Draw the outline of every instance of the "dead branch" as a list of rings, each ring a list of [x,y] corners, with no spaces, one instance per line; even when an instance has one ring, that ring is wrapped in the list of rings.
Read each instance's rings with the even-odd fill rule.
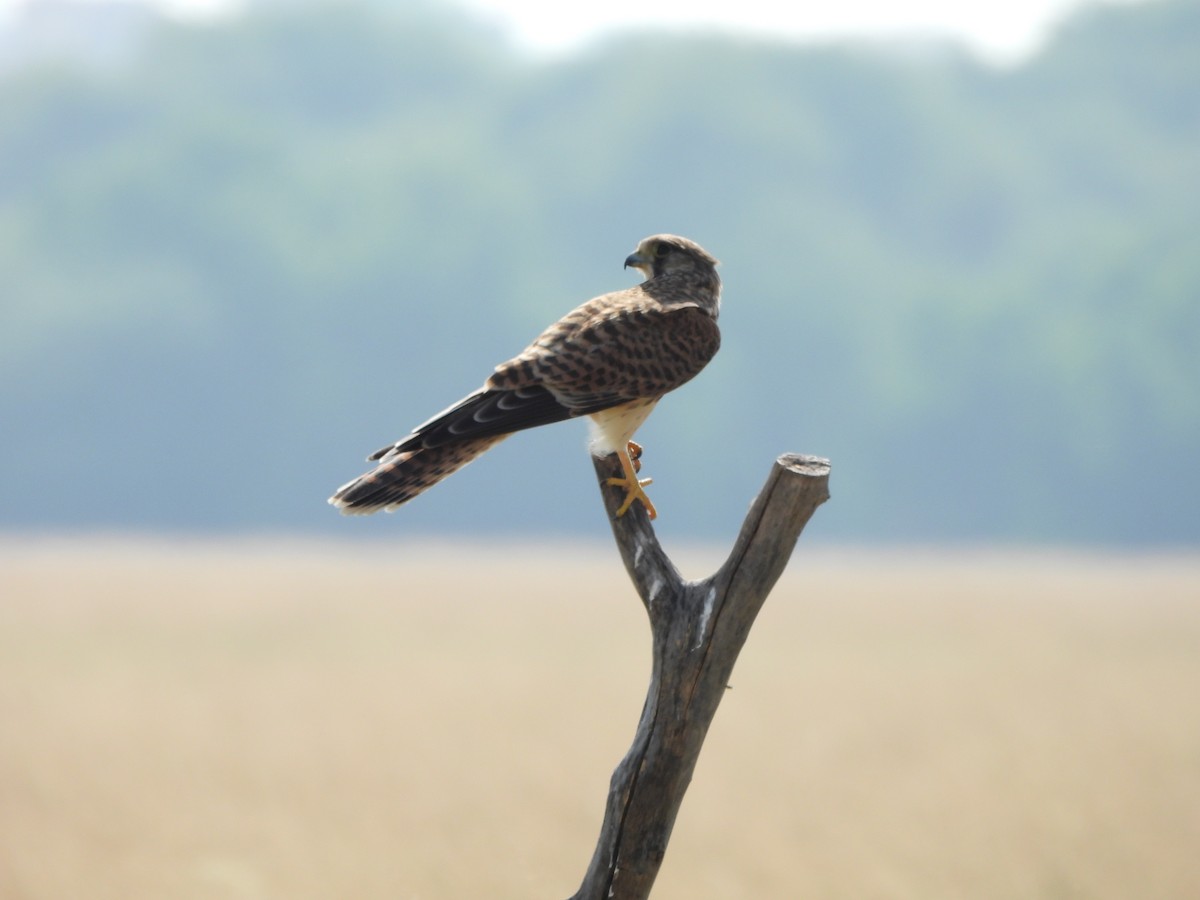
[[[623,492],[607,486],[607,479],[621,475],[616,455],[593,460],[621,558],[649,614],[653,645],[651,681],[633,744],[613,773],[600,837],[584,880],[572,900],[646,900],[665,855],[672,829],[711,721],[724,694],[734,663],[767,596],[785,567],[801,531],[819,505],[828,499],[829,462],[820,458],[787,454],[777,459],[765,485],[749,511],[729,557],[717,572],[702,581],[686,582],[659,544],[644,509],[637,503],[624,517],[614,517]]]

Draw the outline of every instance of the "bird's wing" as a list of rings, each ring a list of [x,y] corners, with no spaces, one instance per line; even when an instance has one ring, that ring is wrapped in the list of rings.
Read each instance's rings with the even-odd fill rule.
[[[575,415],[589,414],[639,399],[656,399],[677,388],[698,374],[717,352],[721,340],[717,323],[708,313],[691,304],[664,308],[656,306],[617,308],[597,316],[564,339],[544,345],[536,342],[531,349],[536,351],[527,363],[538,383],[545,385]],[[498,370],[492,381],[502,381],[504,373]],[[513,362],[522,369],[524,355]]]
[[[641,398],[657,398],[694,377],[717,352],[720,334],[712,317],[695,306],[662,307],[613,304],[610,299],[628,292],[592,301],[557,322],[519,356],[497,367],[485,386],[416,428],[409,436],[370,455],[374,461],[399,453],[444,446],[452,442],[493,437],[600,411]]]
[[[511,389],[493,389],[485,386],[419,426],[408,437],[375,452],[367,459],[378,460],[390,454],[420,449],[430,449],[461,441],[501,436],[517,431],[570,418],[574,413],[566,407],[545,387],[533,384]]]

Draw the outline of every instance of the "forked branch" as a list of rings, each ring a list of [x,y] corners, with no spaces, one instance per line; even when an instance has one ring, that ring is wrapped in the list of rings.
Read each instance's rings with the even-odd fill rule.
[[[765,485],[749,511],[729,557],[717,572],[700,582],[685,582],[658,542],[645,511],[637,504],[623,517],[614,516],[623,493],[607,486],[608,479],[622,474],[616,456],[593,460],[621,558],[649,614],[653,649],[651,682],[633,744],[613,773],[600,838],[582,884],[572,900],[646,900],[662,863],[673,825],[711,721],[722,698],[736,659],[767,596],[785,567],[799,535],[817,507],[828,498],[829,462],[820,458],[787,454],[777,459]]]

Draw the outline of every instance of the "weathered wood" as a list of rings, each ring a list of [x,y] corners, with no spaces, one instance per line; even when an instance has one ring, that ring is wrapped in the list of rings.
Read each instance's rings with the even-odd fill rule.
[[[572,900],[646,900],[661,866],[674,823],[708,729],[726,689],[736,658],[765,599],[784,569],[800,533],[816,508],[828,498],[828,460],[788,454],[779,458],[747,516],[728,559],[715,574],[699,582],[685,581],[659,544],[644,509],[637,503],[623,518],[614,517],[624,491],[607,486],[607,479],[622,474],[615,455],[593,461],[616,541],[627,570],[647,610],[651,626],[653,651],[651,681],[632,747],[613,773],[600,837],[584,880]]]

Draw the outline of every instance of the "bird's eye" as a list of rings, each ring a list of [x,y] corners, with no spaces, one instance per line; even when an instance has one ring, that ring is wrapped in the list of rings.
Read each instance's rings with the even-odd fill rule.
[[[654,255],[656,259],[662,259],[667,255],[670,249],[669,245],[665,243],[660,243],[655,247]]]

